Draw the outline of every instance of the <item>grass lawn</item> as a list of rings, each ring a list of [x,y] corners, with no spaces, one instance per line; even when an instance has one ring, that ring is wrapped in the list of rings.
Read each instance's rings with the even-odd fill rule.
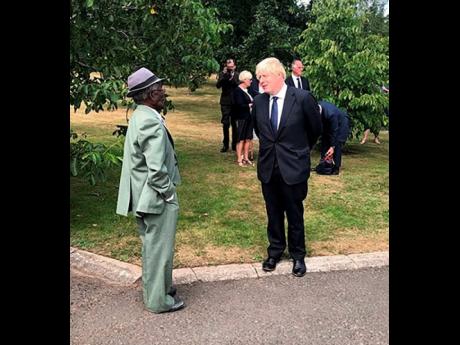
[[[175,267],[189,267],[230,263],[256,262],[265,257],[267,244],[265,207],[255,167],[241,168],[235,163],[236,159],[233,153],[220,153],[222,135],[219,100],[220,92],[215,86],[215,79],[211,79],[206,86],[192,93],[185,89],[170,88],[167,92],[177,108],[167,114],[167,124],[174,138],[182,180],[178,190],[180,209],[176,240]],[[309,190],[305,205],[306,236],[308,256],[358,253],[388,249],[388,181],[389,177],[388,154],[388,132],[381,132],[382,145],[376,145],[370,140],[363,146],[357,141],[347,142],[340,176],[320,176],[313,172],[309,180]],[[140,264],[140,241],[134,216],[124,217],[115,214],[118,185],[121,167],[109,171],[108,182],[90,186],[86,181],[76,177],[70,177],[70,215],[71,245],[89,251],[131,263]],[[77,133],[86,132],[89,140],[115,145],[112,150],[121,154],[122,150],[121,140],[112,135],[116,124],[126,124],[124,109],[108,112],[84,114],[84,108],[76,112],[70,109],[71,126]],[[320,158],[318,152],[313,151],[312,164],[316,164]],[[256,153],[259,144],[255,141]]]

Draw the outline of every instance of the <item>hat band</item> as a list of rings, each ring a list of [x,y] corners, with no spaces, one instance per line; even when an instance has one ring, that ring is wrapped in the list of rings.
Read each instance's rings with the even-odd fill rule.
[[[145,81],[135,86],[137,87],[134,88],[129,90],[130,93],[141,90],[152,85],[153,84],[162,80],[162,79],[159,78],[155,76],[152,76]]]

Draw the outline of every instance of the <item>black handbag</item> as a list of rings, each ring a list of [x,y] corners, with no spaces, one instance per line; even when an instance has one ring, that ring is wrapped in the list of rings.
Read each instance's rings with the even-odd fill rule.
[[[316,167],[315,170],[318,174],[323,175],[331,175],[334,169],[335,164],[333,158],[322,158],[319,163]]]

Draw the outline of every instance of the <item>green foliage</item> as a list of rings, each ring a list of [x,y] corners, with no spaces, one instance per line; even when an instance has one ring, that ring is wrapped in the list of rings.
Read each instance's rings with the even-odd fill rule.
[[[70,21],[71,32],[70,43],[70,102],[77,110],[83,101],[88,111],[101,111],[105,105],[108,109],[116,108],[124,98],[127,92],[125,84],[128,75],[138,68],[144,66],[168,80],[173,86],[186,85],[193,91],[202,84],[209,73],[219,68],[217,62],[213,57],[215,49],[220,43],[220,34],[229,29],[229,25],[221,24],[216,18],[217,11],[213,8],[205,8],[199,0],[180,0],[172,1],[162,0],[153,2],[146,0],[77,0],[72,2]]]
[[[282,7],[278,0],[267,0],[259,3],[256,9],[255,18],[248,36],[244,40],[237,50],[237,54],[240,60],[240,69],[248,69],[254,72],[256,64],[265,58],[271,56],[276,57],[286,65],[293,59],[293,48],[298,41],[301,30],[295,27],[291,27],[287,20],[288,18],[283,17],[286,12],[295,15],[297,10],[292,3],[290,7]]]
[[[216,8],[205,8],[199,0],[178,0],[174,1],[160,0],[154,2],[146,0],[76,0],[71,2],[70,28],[70,103],[76,111],[83,103],[86,107],[85,112],[117,109],[120,105],[131,109],[135,106],[132,101],[125,98],[127,91],[125,83],[129,75],[137,68],[146,67],[167,80],[173,86],[186,85],[193,91],[206,81],[206,77],[220,66],[214,58],[214,51],[220,43],[220,35],[231,27],[216,20]],[[80,140],[71,143],[71,171],[73,175],[82,174],[93,184],[96,180],[105,178],[104,168],[119,161],[101,144],[93,144],[85,140]],[[164,113],[173,108],[171,102],[167,102]],[[123,134],[122,129],[114,134]]]
[[[106,181],[106,171],[109,167],[120,165],[121,157],[109,152],[111,147],[118,144],[118,142],[108,147],[100,143],[93,143],[85,139],[78,138],[78,134],[70,130],[70,172],[72,176],[81,176],[89,181],[90,185],[95,185],[97,181]],[[82,134],[83,138],[86,138],[86,134]]]
[[[385,16],[385,6],[388,2],[388,0],[367,0],[366,20],[364,26],[364,31],[369,34],[375,34],[388,37],[389,33],[389,15]]]
[[[254,71],[256,64],[266,57],[274,56],[280,59],[284,64],[288,64],[293,58],[294,53],[293,49],[300,41],[300,33],[305,29],[310,13],[309,9],[294,0],[275,0],[257,1],[239,0],[230,2],[221,0],[210,0],[204,2],[209,6],[213,6],[219,10],[219,19],[232,25],[233,30],[224,34],[222,44],[216,52],[216,58],[222,62],[229,57],[236,58],[238,69]]]
[[[257,0],[250,1],[246,0],[235,0],[231,1],[225,0],[203,0],[203,2],[206,7],[217,9],[217,16],[220,21],[229,25],[232,29],[222,34],[222,40],[214,55],[219,62],[223,62],[228,58],[236,58],[238,67],[241,71],[240,57],[237,52],[238,48],[249,34],[252,26],[256,8],[261,1]]]
[[[368,21],[369,8],[366,2],[361,0],[340,0],[334,1],[316,0],[312,7],[313,22],[301,35],[303,42],[296,47],[296,51],[301,55],[313,92],[318,99],[324,99],[336,104],[348,112],[352,120],[352,131],[356,136],[366,128],[374,129],[380,127],[384,120],[384,108],[388,106],[388,97],[379,90],[383,84],[388,84],[388,37],[366,32],[365,25]]]

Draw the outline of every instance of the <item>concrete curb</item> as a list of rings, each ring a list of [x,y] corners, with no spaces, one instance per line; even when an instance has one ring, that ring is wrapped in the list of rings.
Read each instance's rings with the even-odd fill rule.
[[[290,260],[284,260],[277,264],[276,270],[272,272],[264,272],[261,267],[261,263],[243,264],[235,264],[215,266],[173,269],[173,280],[175,285],[188,284],[198,281],[208,282],[212,281],[229,280],[234,280],[246,278],[260,278],[265,276],[291,274],[292,264]],[[72,269],[82,274],[93,276],[104,280],[112,284],[129,285],[133,284],[141,278],[142,272],[141,267],[70,247],[70,265]],[[350,270],[371,267],[379,267],[389,265],[389,255],[388,251],[359,254],[342,255],[315,257],[308,257],[305,259],[308,271],[306,273],[315,272],[324,272],[340,270]]]
[[[142,276],[142,270],[139,266],[122,262],[117,260],[92,253],[74,248],[70,247],[70,263],[71,269],[81,273],[99,278],[111,283],[114,283],[124,285],[130,285],[137,281]]]

